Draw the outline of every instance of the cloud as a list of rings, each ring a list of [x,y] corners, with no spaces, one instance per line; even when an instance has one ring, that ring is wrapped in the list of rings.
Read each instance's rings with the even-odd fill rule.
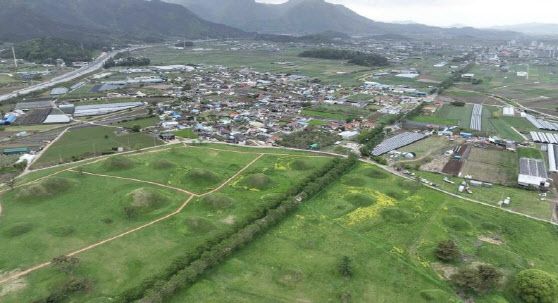
[[[411,20],[421,23],[442,26],[461,24],[479,27],[537,22],[544,23],[558,23],[556,15],[558,8],[558,1],[554,0],[463,0],[325,0],[328,2],[342,4],[350,8],[356,12],[371,19],[381,21],[406,21]],[[287,2],[284,0],[258,0],[258,2],[277,3]]]

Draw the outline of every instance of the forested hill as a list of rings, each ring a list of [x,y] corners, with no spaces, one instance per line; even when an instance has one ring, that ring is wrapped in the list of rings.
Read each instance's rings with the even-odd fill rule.
[[[486,30],[471,28],[442,28],[417,24],[393,24],[371,20],[344,6],[323,0],[291,0],[281,4],[266,4],[250,0],[164,0],[169,2],[181,4],[188,8],[201,17],[210,21],[224,24],[250,32],[303,35],[313,34],[328,31],[339,32],[354,35],[393,35],[414,36],[426,38],[458,38],[481,39],[513,39],[519,37],[518,33],[506,31]]]
[[[205,21],[197,16],[185,7],[156,0],[150,1],[136,0],[0,0],[0,40],[13,41],[25,40],[35,38],[51,37],[82,41],[90,41],[107,40],[115,38],[121,39],[151,41],[158,40],[170,36],[185,37],[190,39],[207,38],[237,37],[244,36],[244,32],[227,26]]]

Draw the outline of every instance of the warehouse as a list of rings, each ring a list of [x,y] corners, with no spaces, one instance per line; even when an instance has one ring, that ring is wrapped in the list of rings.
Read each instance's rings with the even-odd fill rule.
[[[522,158],[520,160],[520,172],[518,176],[518,184],[525,187],[530,187],[545,188],[549,187],[548,179],[548,175],[543,161],[538,159]]]
[[[102,115],[115,112],[133,108],[145,105],[141,102],[127,102],[125,103],[120,103],[104,104],[92,105],[76,106],[74,116],[77,117],[91,116]]]

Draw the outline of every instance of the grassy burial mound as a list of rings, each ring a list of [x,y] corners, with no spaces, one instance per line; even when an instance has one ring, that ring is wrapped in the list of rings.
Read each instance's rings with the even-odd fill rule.
[[[290,164],[290,168],[299,171],[305,171],[309,170],[313,168],[312,162],[306,159],[295,159],[297,160],[293,160]]]
[[[145,153],[123,156],[130,161],[122,161],[115,156],[117,163],[112,163],[112,159],[84,166],[84,170],[93,173],[105,174],[154,182],[198,193],[203,193],[213,189],[236,173],[258,155],[239,153],[232,151],[218,151],[202,147],[186,147],[176,145],[167,149]],[[114,168],[115,165],[122,168]]]
[[[163,277],[177,264],[171,261],[181,259],[187,255],[197,256],[200,250],[217,241],[237,227],[243,226],[255,216],[262,216],[262,210],[275,205],[284,198],[284,194],[331,162],[332,158],[322,157],[303,158],[303,153],[294,153],[314,168],[306,170],[295,170],[288,167],[295,157],[266,155],[254,163],[244,172],[216,193],[194,199],[183,211],[168,219],[79,255],[81,266],[80,272],[95,283],[88,291],[70,295],[69,301],[91,302],[117,296],[125,290],[132,289],[146,290],[145,284],[154,274]],[[39,209],[29,216],[36,218],[41,212],[53,219],[42,226],[42,218],[32,221],[31,228],[23,227],[28,232],[7,242],[33,235],[33,245],[57,244],[64,239],[63,245],[72,244],[80,248],[164,216],[174,211],[187,198],[179,192],[158,186],[111,178],[105,178],[72,172],[63,173],[62,177],[70,176],[79,182],[62,196],[73,195],[75,189],[80,189],[80,197],[68,197],[68,204],[56,204],[63,208],[75,207],[81,209],[81,213],[62,216],[69,222],[53,215],[54,209]],[[201,148],[179,148],[174,155],[168,150],[128,156],[136,164],[130,169],[107,171],[102,161],[84,167],[84,171],[119,176],[150,180],[164,184],[173,178],[164,179],[171,173],[182,180],[190,168],[202,167],[220,176],[231,177],[262,151],[246,148],[237,148],[243,151],[253,151],[257,154],[214,151]],[[49,295],[53,287],[61,278],[56,269],[48,267],[31,273],[26,280],[29,286],[0,298],[3,303],[34,302]],[[7,251],[0,251],[0,263],[12,262],[13,267],[24,269],[75,248],[66,246],[44,256],[34,254],[36,262],[19,263],[26,258],[2,255]],[[140,206],[152,205],[150,195],[144,195],[145,191],[160,193],[170,201],[155,209],[141,207],[142,213],[135,219],[127,219],[122,208],[129,205]],[[272,185],[263,190],[249,190],[243,183],[247,175],[263,173],[271,180]],[[176,166],[168,170],[154,170],[152,164],[158,158],[174,162]],[[0,222],[0,242],[5,231],[1,226],[9,210],[7,206]],[[25,247],[19,246],[10,249],[14,254],[24,252],[26,247],[32,246],[28,242]],[[11,222],[9,228],[20,222]]]
[[[6,192],[1,197],[3,211],[0,221],[0,242],[11,244],[0,249],[0,269],[9,271],[19,268],[25,268],[41,262],[45,262],[56,256],[70,252],[163,216],[175,210],[186,198],[184,194],[169,190],[162,190],[156,186],[141,184],[136,182],[81,174],[73,172],[63,172],[56,176]]]
[[[221,210],[229,208],[233,206],[234,202],[235,201],[231,198],[222,194],[212,194],[203,197],[202,201],[205,205],[214,210]]]
[[[61,194],[71,189],[72,186],[74,185],[71,179],[66,178],[52,177],[44,180],[18,189],[16,193],[16,197],[18,200],[29,201],[37,201],[39,202],[43,199],[53,197],[57,195]]]
[[[195,168],[191,170],[186,174],[186,182],[200,186],[206,188],[210,188],[213,186],[218,185],[221,180],[220,176],[213,172],[207,169],[199,168]]]
[[[558,249],[558,234],[553,226],[460,200],[384,173],[379,169],[366,165],[361,166],[303,205],[297,213],[229,260],[188,289],[180,293],[169,302],[193,302],[209,297],[216,301],[241,301],[252,297],[253,289],[259,290],[255,301],[280,297],[284,301],[326,302],[332,298],[350,298],[352,302],[461,302],[469,299],[478,302],[521,302],[515,281],[525,269],[535,268],[542,269],[555,277],[558,273],[558,264],[553,261],[554,252]],[[439,259],[437,246],[448,239],[455,243],[456,257],[449,262]],[[355,177],[364,179],[367,183],[362,186],[347,185]],[[395,198],[393,192],[404,192]]]
[[[115,170],[125,170],[133,168],[135,164],[130,158],[123,156],[113,156],[115,157],[111,157],[104,162],[104,167],[108,170],[110,171]]]
[[[242,183],[248,188],[251,189],[259,190],[263,190],[271,186],[272,182],[271,178],[268,176],[262,173],[254,173],[256,174],[252,174],[245,177]]]
[[[151,189],[139,188],[128,194],[126,203],[123,209],[125,214],[127,218],[132,219],[137,218],[138,216],[146,214],[161,208],[169,203],[169,199],[163,194],[159,191]]]

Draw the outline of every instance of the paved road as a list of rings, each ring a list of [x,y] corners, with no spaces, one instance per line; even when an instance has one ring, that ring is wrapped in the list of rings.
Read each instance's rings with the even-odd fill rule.
[[[108,52],[104,52],[98,57],[88,65],[79,69],[70,72],[41,83],[30,86],[23,89],[17,90],[8,94],[0,95],[0,103],[16,97],[26,95],[34,92],[39,91],[53,87],[63,83],[68,82],[93,72],[103,67],[104,64],[108,59],[113,57],[117,54],[123,52],[137,50],[146,46],[137,46],[125,49]]]

